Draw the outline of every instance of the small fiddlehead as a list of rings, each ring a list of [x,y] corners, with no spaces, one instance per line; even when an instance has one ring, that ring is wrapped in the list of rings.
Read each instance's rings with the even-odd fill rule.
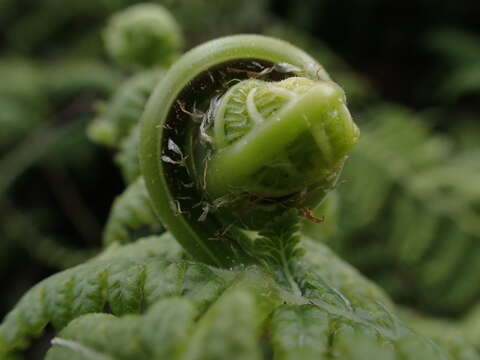
[[[183,45],[183,36],[176,21],[170,13],[163,7],[157,4],[137,4],[127,9],[112,16],[107,27],[104,32],[105,45],[111,57],[121,64],[126,65],[133,65],[145,67],[151,67],[156,65],[169,66],[179,54]]]
[[[343,90],[331,80],[323,68],[307,54],[286,42],[266,37],[253,35],[239,35],[215,40],[193,49],[177,61],[160,82],[150,99],[143,117],[140,162],[153,205],[163,222],[192,256],[202,261],[220,266],[228,266],[241,262],[248,262],[250,255],[248,238],[242,230],[259,230],[274,217],[291,208],[305,209],[315,206],[336,183],[348,151],[357,141],[359,132],[348,111]]]

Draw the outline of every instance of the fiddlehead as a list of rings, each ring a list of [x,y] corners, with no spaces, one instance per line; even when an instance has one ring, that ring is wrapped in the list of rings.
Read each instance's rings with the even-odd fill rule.
[[[159,84],[150,99],[143,117],[140,164],[155,208],[164,224],[175,236],[192,256],[207,263],[225,266],[249,260],[249,241],[240,230],[257,230],[289,208],[303,209],[315,206],[335,184],[348,151],[357,141],[359,133],[349,114],[343,90],[330,80],[328,75],[318,63],[302,51],[285,42],[261,36],[241,35],[215,40],[191,50],[175,63]]]
[[[151,67],[157,65],[170,65],[179,54],[183,45],[183,36],[177,23],[169,11],[157,4],[139,4],[130,7],[123,11],[114,15],[111,19],[104,33],[105,44],[110,55],[114,59],[119,63],[125,65],[135,65],[145,67]]]

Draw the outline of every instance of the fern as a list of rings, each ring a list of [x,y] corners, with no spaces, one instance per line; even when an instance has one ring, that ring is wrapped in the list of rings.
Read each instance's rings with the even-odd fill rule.
[[[156,244],[161,244],[156,248],[152,247],[150,242],[139,242],[134,251],[124,252],[119,249],[116,257],[112,249],[104,261],[101,257],[90,262],[62,272],[40,283],[24,296],[14,310],[8,314],[0,328],[0,354],[4,356],[15,350],[24,348],[31,337],[39,334],[49,322],[58,329],[65,327],[72,319],[84,314],[102,312],[106,306],[116,315],[140,312],[146,307],[165,297],[181,295],[192,300],[198,308],[204,308],[215,299],[229,281],[230,276],[226,276],[223,272],[211,269],[204,265],[185,262],[180,260],[168,260],[163,249],[161,239],[155,239]],[[138,250],[140,256],[134,256]]]
[[[153,235],[137,239],[134,243],[124,244],[114,243],[110,245],[100,254],[95,259],[95,261],[104,261],[113,258],[123,258],[134,257],[145,258],[159,256],[172,260],[182,259],[184,256],[184,251],[170,233],[167,232],[161,235]]]
[[[131,183],[138,178],[141,174],[139,161],[138,156],[138,149],[140,137],[140,130],[138,124],[132,128],[130,132],[121,142],[119,146],[119,151],[115,157],[115,161],[120,168],[124,179],[127,184]]]
[[[363,271],[385,286],[398,300],[415,302],[428,311],[461,312],[474,302],[480,290],[477,284],[480,249],[478,245],[478,207],[480,196],[477,185],[480,180],[477,151],[473,149],[454,156],[451,144],[447,140],[431,134],[423,123],[404,110],[393,107],[383,107],[371,112],[370,121],[363,129],[363,139],[345,170],[345,183],[340,185],[339,238],[329,242],[344,256]]]
[[[449,351],[449,356],[454,359],[475,359],[479,356],[477,350],[473,345],[476,343],[472,342],[468,331],[463,331],[461,324],[450,320],[438,318],[433,318],[422,315],[411,310],[403,310],[401,313],[403,319],[414,329],[419,333],[430,338]]]
[[[202,358],[209,359],[259,359],[261,354],[256,342],[263,318],[258,316],[265,312],[260,303],[269,297],[262,295],[254,295],[248,285],[245,287],[245,278],[241,275],[232,284],[195,324],[197,311],[193,303],[183,298],[173,298],[159,301],[144,316],[129,316],[118,319],[104,315],[89,315],[73,322],[53,341],[56,345],[50,351],[46,359],[54,359],[69,355],[76,355],[80,359],[86,359],[85,348],[89,352],[116,359],[150,359],[161,358],[194,359]],[[118,334],[117,340],[124,339],[121,346],[115,348],[108,342],[109,337],[97,336],[105,333],[110,334]],[[253,272],[246,276],[259,276]],[[165,317],[165,311],[170,314]]]
[[[448,358],[444,351],[408,330],[393,313],[393,307],[381,291],[323,245],[305,238],[301,241],[310,255],[302,262],[308,279],[300,284],[301,295],[277,283],[257,266],[227,270],[219,270],[203,265],[182,260],[180,248],[168,233],[158,238],[150,238],[120,247],[114,248],[87,263],[55,275],[39,284],[26,294],[0,327],[0,354],[5,358],[26,347],[32,336],[38,336],[49,322],[62,331],[53,341],[47,359],[55,359],[70,356],[75,359],[101,358],[114,359],[153,359],[162,354],[167,358],[186,359],[263,358],[263,351],[273,352],[274,356],[283,359],[295,358],[296,350],[301,347],[302,358],[328,359],[339,356],[364,359],[376,356],[411,359]],[[88,314],[101,312],[111,310],[112,315]],[[142,315],[128,315],[146,312]]]
[[[172,235],[164,232],[153,211],[138,164],[138,119],[154,86],[163,75],[163,70],[152,70],[134,76],[118,89],[90,127],[90,136],[96,141],[120,150],[116,159],[129,186],[114,202],[104,233],[105,251],[89,261],[44,280],[25,295],[0,326],[0,358],[15,359],[50,323],[59,333],[53,340],[47,359],[252,359],[478,359],[480,355],[466,340],[462,330],[449,337],[424,332],[438,341],[438,345],[411,330],[397,317],[394,305],[382,291],[352,267],[341,260],[325,245],[300,234],[296,210],[284,213],[255,234],[246,230],[242,235],[254,238],[245,264],[225,269],[216,268],[189,259]],[[480,170],[475,161],[475,151],[453,158],[447,141],[430,135],[429,130],[407,112],[392,108],[382,108],[371,116],[378,119],[368,125],[363,146],[354,155],[358,164],[347,167],[347,173],[359,180],[344,186],[348,197],[340,201],[341,214],[339,220],[345,230],[334,244],[349,260],[358,254],[381,271],[380,276],[394,277],[406,268],[415,272],[422,305],[434,310],[433,297],[446,294],[445,284],[456,286],[455,295],[446,300],[450,310],[471,302],[477,290],[473,280],[477,265],[474,239],[477,233],[476,213],[480,196],[475,186]],[[91,68],[58,74],[64,81],[48,89],[57,98],[68,97],[85,86],[111,91],[113,80],[95,65]],[[358,95],[359,102],[370,98],[372,93],[368,85],[322,45],[302,34],[293,34],[287,29],[285,37],[301,38],[321,57],[329,57],[338,67],[338,79]],[[185,0],[174,5],[185,23],[202,6]],[[33,36],[31,44],[71,20],[72,12],[66,11],[42,33]],[[222,19],[232,6],[220,0],[213,5],[211,17]],[[454,171],[468,173],[471,180],[460,183],[450,175]],[[102,0],[97,8],[107,13],[118,1]],[[370,234],[369,242],[362,249],[351,241]],[[247,10],[261,9],[264,1],[246,3]],[[27,19],[13,34],[21,34],[32,25]],[[79,6],[86,15],[93,11],[88,1]],[[427,224],[421,229],[405,230],[405,224]],[[387,255],[375,236],[389,241]],[[433,245],[434,237],[441,238],[442,244],[437,250]],[[232,246],[227,228],[223,245]],[[386,263],[394,260],[399,267],[391,270]],[[460,221],[453,216],[459,209],[462,215]],[[460,263],[465,266],[458,271],[454,268]],[[378,218],[385,210],[387,219]],[[58,6],[55,1],[47,1],[53,7]],[[316,234],[314,226],[308,234]],[[253,12],[257,19],[263,14]]]
[[[52,341],[54,345],[47,354],[46,359],[63,359],[67,358],[74,359],[162,359],[171,357],[178,349],[178,344],[186,339],[193,324],[196,314],[196,310],[192,303],[184,298],[173,297],[158,302],[142,315],[131,315],[120,318],[105,314],[97,314],[87,315],[75,320]],[[111,346],[112,339],[115,339],[116,347]]]
[[[114,202],[104,230],[103,240],[104,244],[109,245],[115,243],[124,244],[136,240],[141,235],[157,234],[162,231],[162,227],[153,211],[144,181],[143,177],[139,177],[136,181],[129,186]]]
[[[159,70],[152,70],[137,74],[121,85],[113,95],[109,103],[99,105],[100,114],[90,126],[89,131],[90,138],[96,142],[105,145],[117,147],[124,138],[129,134],[131,129],[138,121],[142,113],[149,95],[158,81],[163,75],[163,71]]]
[[[332,251],[327,247],[314,241],[308,240],[311,238],[305,237],[302,243],[305,249],[303,272],[304,279],[301,283],[302,290],[304,294],[311,293],[311,297],[318,297],[327,299],[331,298],[350,306],[346,298],[354,298],[357,303],[367,307],[371,303],[380,303],[388,309],[393,309],[393,305],[391,301],[385,293],[380,288],[364,277],[353,267],[342,260]],[[325,290],[325,294],[321,293]]]

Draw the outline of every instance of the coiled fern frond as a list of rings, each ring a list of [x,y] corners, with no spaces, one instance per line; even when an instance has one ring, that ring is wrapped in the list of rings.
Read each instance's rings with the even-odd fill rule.
[[[144,177],[139,173],[135,151],[138,141],[137,122],[154,85],[163,75],[161,71],[142,73],[120,89],[102,115],[91,127],[91,135],[99,142],[121,149],[118,159],[129,186],[113,205],[104,235],[105,251],[94,259],[44,280],[24,296],[0,326],[0,358],[14,358],[51,324],[60,333],[53,340],[46,359],[156,359],[336,359],[435,359],[464,358],[454,345],[445,342],[438,345],[412,331],[395,314],[394,306],[383,292],[323,245],[300,233],[297,214],[311,215],[309,205],[318,203],[336,183],[348,151],[357,141],[359,133],[350,116],[343,91],[310,56],[288,44],[260,36],[237,36],[218,40],[192,51],[164,79],[163,88],[158,87],[144,115],[142,153]],[[422,154],[412,164],[399,162],[387,170],[407,177],[427,164],[430,171],[444,152],[442,142],[433,141],[423,145],[423,133],[406,144]],[[175,238],[160,227],[151,208],[152,203]],[[401,143],[399,147],[377,157],[383,160],[401,149]],[[363,229],[365,223],[355,223],[355,213],[349,228]],[[477,359],[480,355],[472,349],[469,359]],[[372,131],[371,142],[376,146],[377,134]],[[216,11],[225,9],[215,2]],[[412,187],[423,185],[420,178]],[[386,184],[384,193],[394,188]],[[144,176],[152,201],[146,192]],[[389,133],[380,132],[379,140]],[[151,67],[152,59],[143,59]],[[100,5],[112,4],[107,0]]]

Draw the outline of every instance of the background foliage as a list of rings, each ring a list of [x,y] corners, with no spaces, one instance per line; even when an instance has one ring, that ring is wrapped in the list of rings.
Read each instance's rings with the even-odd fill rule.
[[[346,90],[354,117],[362,129],[362,141],[352,155],[338,189],[318,211],[326,217],[323,224],[306,224],[305,228],[319,241],[324,241],[345,259],[384,287],[396,301],[425,315],[445,317],[453,328],[465,327],[471,335],[480,328],[475,304],[480,302],[480,164],[479,159],[480,31],[478,23],[478,6],[468,1],[438,3],[426,0],[394,3],[379,1],[301,1],[245,0],[240,3],[231,1],[153,0],[169,8],[183,29],[186,48],[220,35],[242,32],[260,32],[289,40],[314,55]],[[106,53],[102,44],[102,32],[110,15],[138,1],[130,0],[73,1],[68,7],[60,0],[3,0],[0,4],[0,245],[0,315],[4,315],[27,289],[50,274],[88,259],[112,237],[128,240],[132,233],[141,234],[152,215],[141,211],[141,202],[132,206],[131,213],[123,214],[114,209],[128,193],[117,199],[108,218],[112,202],[128,182],[133,184],[128,191],[144,192],[135,163],[135,135],[125,137],[140,112],[156,77],[163,71],[116,65]],[[104,135],[108,121],[121,124],[115,139],[110,141]],[[89,135],[108,147],[99,147],[86,138],[88,124],[101,124],[97,131],[90,125]],[[126,112],[115,104],[129,104],[132,116],[119,119]],[[111,220],[129,217],[137,214],[135,223]],[[134,89],[138,96],[129,103],[124,100]],[[426,334],[435,325],[421,322]],[[471,341],[480,345],[480,335]]]

